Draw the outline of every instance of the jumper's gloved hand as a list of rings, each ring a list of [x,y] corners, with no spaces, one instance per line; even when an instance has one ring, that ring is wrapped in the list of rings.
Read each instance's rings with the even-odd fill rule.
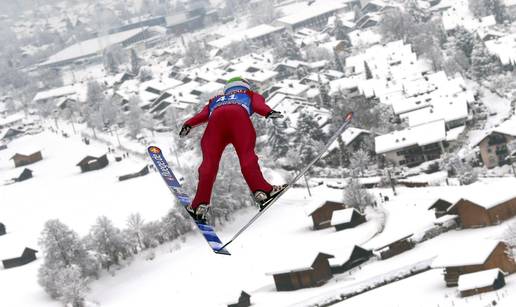
[[[282,113],[281,115],[281,112],[276,111],[272,110],[274,111],[269,112],[266,117],[267,118],[275,119],[279,118],[283,118],[284,117]]]
[[[192,127],[188,125],[183,125],[179,134],[179,135],[181,138],[184,137],[189,134],[190,131]]]

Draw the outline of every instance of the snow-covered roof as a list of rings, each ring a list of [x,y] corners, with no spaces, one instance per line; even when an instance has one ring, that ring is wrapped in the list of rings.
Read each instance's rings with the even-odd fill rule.
[[[465,99],[450,101],[449,102],[441,101],[427,107],[423,108],[403,114],[401,117],[407,119],[409,126],[415,126],[436,120],[443,119],[447,122],[454,121],[460,119],[464,119],[468,117],[468,105]]]
[[[161,92],[171,89],[180,85],[184,83],[182,81],[171,78],[166,77],[164,78],[155,78],[151,80],[141,83],[141,87],[145,89],[146,88],[150,88],[155,89]]]
[[[73,85],[67,85],[69,86],[65,86],[38,92],[33,99],[35,102],[52,98],[56,98],[60,97],[73,95],[77,93],[77,86]]]
[[[375,139],[375,149],[377,154],[380,154],[411,146],[415,145],[422,146],[446,140],[445,124],[444,120],[438,120],[433,122],[423,124],[418,126],[410,127],[406,129],[389,133],[384,135],[378,136]]]
[[[351,222],[352,216],[356,209],[352,208],[349,208],[345,209],[333,211],[331,221],[331,225],[333,226],[345,223],[347,223]]]
[[[208,42],[208,46],[209,45],[216,48],[222,49],[226,47],[232,43],[247,40],[252,40],[276,32],[280,31],[285,28],[283,27],[272,26],[266,24],[262,24],[242,31],[231,33],[227,36]]]
[[[303,271],[313,269],[311,265],[316,258],[322,253],[322,257],[325,257],[329,259],[335,257],[332,255],[324,252],[312,251],[314,250],[305,252],[302,257],[295,257],[289,260],[288,264],[282,263],[284,264],[273,265],[273,269],[265,274],[268,275],[285,274],[287,273]],[[306,266],[307,263],[310,263],[310,266]],[[302,265],[305,264],[305,266]]]
[[[361,134],[363,133],[370,134],[370,131],[362,129],[351,127],[349,127],[342,133],[340,137],[344,144],[344,146],[347,146]],[[338,142],[336,139],[330,146],[327,151],[328,152],[338,147]]]
[[[56,63],[101,53],[105,49],[111,46],[121,43],[146,31],[147,29],[139,28],[116,33],[79,42],[66,48],[51,56],[44,62],[39,65],[49,65],[53,63]]]
[[[300,10],[293,14],[288,15],[277,20],[278,21],[284,24],[291,25],[295,25],[302,22],[324,14],[344,9],[348,6],[342,1],[326,1],[321,3],[317,0],[314,4],[308,5]]]
[[[330,81],[329,86],[330,86],[330,90],[329,94],[332,95],[336,93],[340,90],[352,89],[353,88],[358,88],[359,84],[364,81],[357,77],[345,77],[347,78],[342,78]]]
[[[475,142],[472,143],[473,148],[481,142],[488,136],[493,133],[499,133],[508,135],[516,137],[516,115],[515,115],[498,126],[486,132],[481,136],[477,138]]]
[[[0,127],[2,127],[16,123],[23,120],[25,116],[23,113],[16,113],[6,117],[0,118]]]
[[[489,286],[493,285],[494,282],[502,272],[499,268],[493,268],[495,269],[486,270],[478,272],[460,275],[458,281],[458,290],[463,291],[472,290]]]
[[[494,54],[500,58],[502,64],[507,65],[511,64],[514,65],[516,64],[516,34],[510,34],[497,39],[491,40],[485,42],[486,47],[490,53]]]
[[[432,263],[432,267],[436,268],[441,267],[453,267],[479,265],[484,264],[500,242],[499,241],[478,239],[474,241],[460,242],[456,242],[452,246],[448,246]]]
[[[376,28],[366,28],[368,29],[359,30],[355,30],[348,33],[348,37],[350,38],[351,44],[354,46],[369,45],[380,43],[382,38],[381,34],[379,33],[378,32]]]

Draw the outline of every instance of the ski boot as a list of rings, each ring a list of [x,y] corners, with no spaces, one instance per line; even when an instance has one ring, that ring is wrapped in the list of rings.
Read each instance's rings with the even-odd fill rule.
[[[254,192],[254,197],[255,201],[259,207],[259,211],[263,211],[276,197],[280,195],[280,194],[287,186],[287,184],[277,186],[277,185],[272,186],[272,190],[268,192],[265,192],[261,190]]]
[[[206,224],[207,214],[210,208],[210,204],[201,204],[199,205],[195,208],[194,209],[190,203],[186,208],[187,211],[194,220],[199,223]]]

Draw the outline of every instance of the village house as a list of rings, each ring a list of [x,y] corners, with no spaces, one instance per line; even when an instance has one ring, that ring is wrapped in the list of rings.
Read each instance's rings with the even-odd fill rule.
[[[19,167],[32,164],[42,160],[42,155],[40,150],[29,155],[26,155],[17,153],[10,158],[14,163],[15,167]]]
[[[331,226],[335,227],[336,231],[338,231],[355,227],[366,222],[366,216],[361,213],[354,208],[349,208],[341,210],[333,211],[331,219]]]
[[[509,150],[507,144],[515,140],[516,140],[516,118],[511,118],[492,130],[473,145],[479,147],[480,155],[485,167],[490,168],[503,165],[508,162],[506,159],[509,154]]]
[[[344,11],[351,8],[351,1],[347,3],[327,2],[320,4],[316,2],[293,14],[277,19],[276,24],[285,26],[290,31],[294,32],[299,29],[304,27],[322,29],[327,24],[329,17],[333,16],[337,13]]]
[[[498,38],[484,42],[489,52],[495,55],[499,58],[501,63],[506,70],[513,70],[516,65],[516,34],[509,34]],[[514,5],[515,9],[516,11],[516,5]]]
[[[348,248],[347,254],[330,259],[329,261],[333,274],[337,274],[345,272],[357,267],[367,261],[374,256],[372,251],[356,245],[349,249]]]
[[[445,152],[445,147],[447,146],[445,124],[444,120],[438,120],[433,122],[427,123],[382,135],[375,138],[375,150],[377,155],[381,155],[389,162],[397,166],[402,166],[413,167],[430,160],[439,159],[442,153]]]
[[[274,43],[274,36],[281,34],[286,28],[282,26],[275,26],[264,24],[262,24],[257,26],[234,33],[231,33],[230,35],[208,42],[208,45],[214,48],[222,49],[226,48],[233,43],[241,42],[245,42],[255,44],[259,46],[268,46]]]
[[[505,285],[505,276],[503,272],[498,268],[472,273],[460,275],[458,281],[458,289],[461,295],[461,297],[465,297],[487,292],[494,291],[503,288]]]
[[[23,252],[21,256],[16,258],[6,259],[2,260],[3,265],[4,269],[8,269],[21,266],[29,263],[36,260],[36,253],[39,251],[29,248],[26,247]]]
[[[380,253],[380,257],[382,260],[387,259],[402,253],[411,249],[415,247],[415,242],[411,240],[413,234],[411,234],[392,241],[387,244],[377,248],[373,250]]]
[[[331,227],[331,221],[333,212],[337,210],[342,210],[348,207],[342,203],[338,202],[330,201],[326,201],[326,202],[313,211],[308,215],[312,217],[313,225],[313,229],[316,230],[327,228]]]
[[[231,307],[247,307],[251,306],[251,299],[250,301],[251,296],[247,293],[244,291],[242,291],[240,295],[237,303],[229,304],[226,306]]]
[[[109,164],[109,161],[106,154],[105,154],[99,157],[87,156],[80,161],[77,165],[75,165],[80,167],[82,173],[90,171],[97,170],[101,169],[105,167]]]
[[[333,258],[335,256],[324,253],[318,253],[311,265],[308,267],[292,269],[269,273],[266,275],[272,275],[274,279],[277,291],[290,291],[304,288],[317,287],[322,285],[332,278],[333,275],[329,263],[328,259]]]
[[[508,274],[516,272],[516,264],[514,260],[508,252],[509,247],[506,243],[497,241],[475,240],[475,241],[458,244],[450,249],[446,250],[433,261],[432,268],[444,268],[444,279],[448,287],[453,287],[458,285],[459,276],[466,274],[492,269],[499,269]]]
[[[447,210],[457,212],[462,227],[467,228],[475,228],[496,225],[515,216],[516,216],[516,195],[507,197],[503,191],[501,196],[500,194],[481,197],[473,197],[474,201],[462,198]]]

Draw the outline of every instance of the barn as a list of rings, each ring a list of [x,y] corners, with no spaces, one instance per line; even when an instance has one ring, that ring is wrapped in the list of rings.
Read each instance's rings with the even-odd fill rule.
[[[20,175],[16,178],[14,178],[15,183],[16,182],[20,182],[29,179],[33,177],[32,172],[32,170],[25,168]]]
[[[20,257],[2,260],[3,265],[4,269],[7,269],[21,266],[29,263],[35,260],[36,260],[36,253],[39,251],[26,247]]]
[[[38,151],[30,155],[25,155],[17,153],[10,158],[10,159],[14,161],[15,167],[18,167],[27,165],[32,164],[41,160],[42,160],[42,156],[41,151]]]
[[[105,167],[109,164],[109,161],[106,154],[103,155],[99,157],[87,156],[80,161],[80,162],[76,165],[80,167],[82,173],[90,171],[97,170],[101,169]]]
[[[382,246],[375,249],[375,251],[379,252],[382,260],[387,259],[402,253],[411,249],[416,245],[410,238],[414,235],[411,234],[395,240],[387,244]]]
[[[7,234],[6,233],[6,228],[4,224],[0,222],[0,236],[3,235]]]
[[[461,223],[462,227],[467,228],[473,228],[489,226],[498,224],[515,216],[516,216],[516,196],[508,198],[502,199],[490,193],[486,193],[490,195],[484,199],[472,201],[467,199],[462,198],[449,209],[450,212],[452,210],[456,211]]]
[[[242,291],[238,300],[236,303],[226,305],[229,307],[247,307],[251,306],[251,304],[250,300],[251,296],[247,293],[244,291]]]
[[[356,245],[349,249],[347,254],[342,257],[338,257],[330,259],[329,261],[333,275],[334,274],[342,273],[356,267],[369,260],[373,255],[372,251]]]
[[[503,272],[497,268],[487,270],[461,275],[459,276],[458,285],[458,289],[462,297],[465,297],[487,292],[494,291],[503,288],[505,285],[505,276]]]
[[[427,209],[430,210],[435,210],[435,214],[436,218],[439,218],[447,214],[449,214],[448,209],[453,206],[453,203],[447,200],[440,198],[439,198]]]
[[[453,249],[448,249],[436,258],[432,264],[433,268],[444,268],[444,278],[447,286],[452,287],[458,285],[459,276],[470,273],[497,268],[509,274],[516,272],[516,261],[508,254],[509,246],[505,243],[500,241],[486,240],[476,240],[469,242],[455,245]]]
[[[119,181],[122,181],[146,175],[149,174],[149,169],[147,165],[139,171],[134,173],[129,174],[120,176],[118,178]]]
[[[338,210],[333,212],[331,219],[331,226],[335,227],[337,232],[338,231],[355,227],[366,222],[366,218],[364,215],[354,208],[346,208],[348,209]]]
[[[311,265],[308,267],[286,270],[270,273],[267,275],[272,275],[274,279],[277,291],[290,291],[305,288],[320,286],[333,277],[333,276],[328,259],[335,257],[332,255],[320,252],[315,258]]]
[[[332,215],[334,211],[344,209],[348,207],[344,204],[339,202],[330,201],[326,201],[325,203],[320,206],[308,215],[312,217],[313,225],[313,229],[316,230],[327,228],[331,227],[331,221]]]

